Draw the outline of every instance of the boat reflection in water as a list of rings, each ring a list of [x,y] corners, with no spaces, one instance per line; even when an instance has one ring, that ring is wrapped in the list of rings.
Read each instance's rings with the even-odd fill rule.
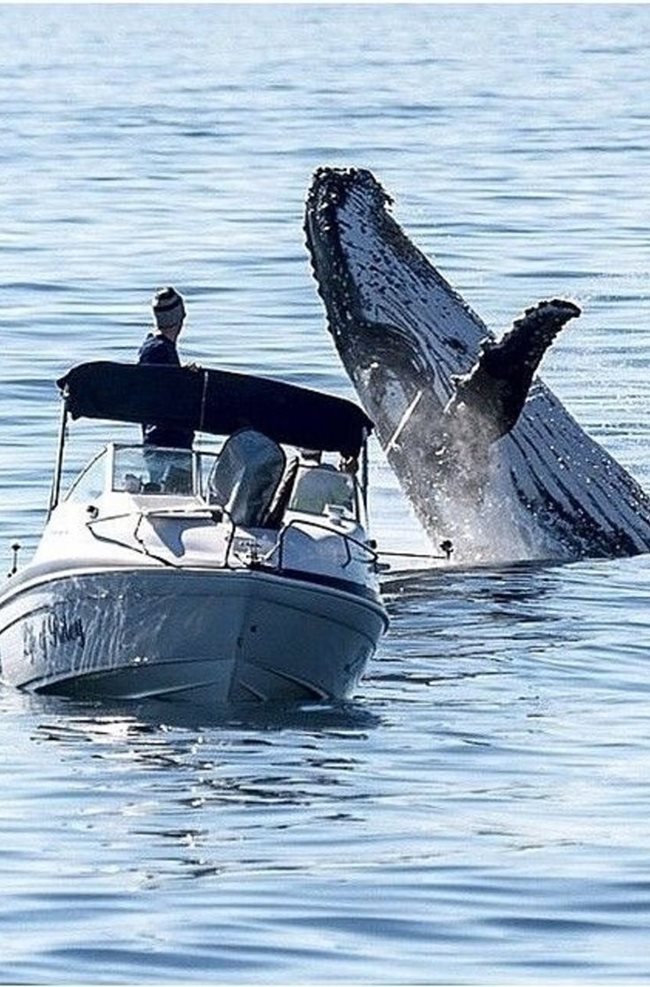
[[[0,661],[3,681],[32,691],[116,699],[178,698],[210,705],[243,701],[337,699],[351,696],[388,622],[378,589],[376,551],[366,529],[367,438],[372,426],[360,408],[345,400],[272,380],[218,371],[92,363],[77,366],[58,382],[64,397],[59,449],[46,527],[32,562],[13,577],[0,598]],[[185,427],[226,438],[219,451],[192,451],[110,443],[96,456],[62,497],[61,490],[67,423],[81,417]],[[358,474],[343,472],[330,462],[307,466],[297,453],[302,448],[361,462]]]

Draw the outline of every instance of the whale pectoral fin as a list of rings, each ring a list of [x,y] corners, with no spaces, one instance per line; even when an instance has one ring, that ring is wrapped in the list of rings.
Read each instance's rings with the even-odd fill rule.
[[[484,443],[489,445],[510,431],[517,422],[525,402],[535,373],[545,352],[568,321],[582,313],[579,307],[568,301],[553,298],[526,310],[523,316],[513,323],[513,328],[498,341],[487,339],[481,345],[479,359],[467,375],[456,379],[456,391],[445,408],[446,430],[453,434],[472,435],[474,443],[480,434]]]

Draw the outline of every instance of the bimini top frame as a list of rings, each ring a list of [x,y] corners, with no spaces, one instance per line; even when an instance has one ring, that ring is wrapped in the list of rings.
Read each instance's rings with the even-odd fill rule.
[[[59,501],[67,418],[86,418],[178,427],[220,435],[230,435],[243,428],[256,429],[278,442],[301,448],[337,452],[344,456],[361,457],[361,484],[364,501],[367,495],[367,439],[374,426],[363,410],[348,400],[272,379],[223,371],[162,366],[124,364],[104,361],[78,364],[56,382],[64,398],[55,473],[50,496],[49,514]]]
[[[302,448],[338,452],[345,456],[358,456],[373,425],[362,409],[350,401],[313,390],[266,378],[223,371],[175,367],[95,362],[77,365],[56,382],[63,393],[67,410],[74,419],[81,417],[178,427],[220,435],[229,435],[242,428],[254,428],[278,442]]]

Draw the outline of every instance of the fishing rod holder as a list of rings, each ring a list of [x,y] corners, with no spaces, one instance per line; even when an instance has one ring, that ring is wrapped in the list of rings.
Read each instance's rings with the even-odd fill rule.
[[[446,561],[450,561],[454,550],[453,542],[449,539],[445,539],[439,543],[439,547],[444,554]]]
[[[20,543],[16,542],[11,545],[12,557],[12,565],[10,570],[7,574],[7,578],[11,578],[14,574],[15,575],[18,569],[18,554],[21,548]]]

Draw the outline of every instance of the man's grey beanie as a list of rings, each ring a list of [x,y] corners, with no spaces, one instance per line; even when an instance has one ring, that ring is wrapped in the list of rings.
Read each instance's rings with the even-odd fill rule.
[[[155,292],[152,302],[153,315],[157,326],[160,329],[170,328],[179,324],[185,316],[185,308],[183,298],[173,287],[164,287]]]

